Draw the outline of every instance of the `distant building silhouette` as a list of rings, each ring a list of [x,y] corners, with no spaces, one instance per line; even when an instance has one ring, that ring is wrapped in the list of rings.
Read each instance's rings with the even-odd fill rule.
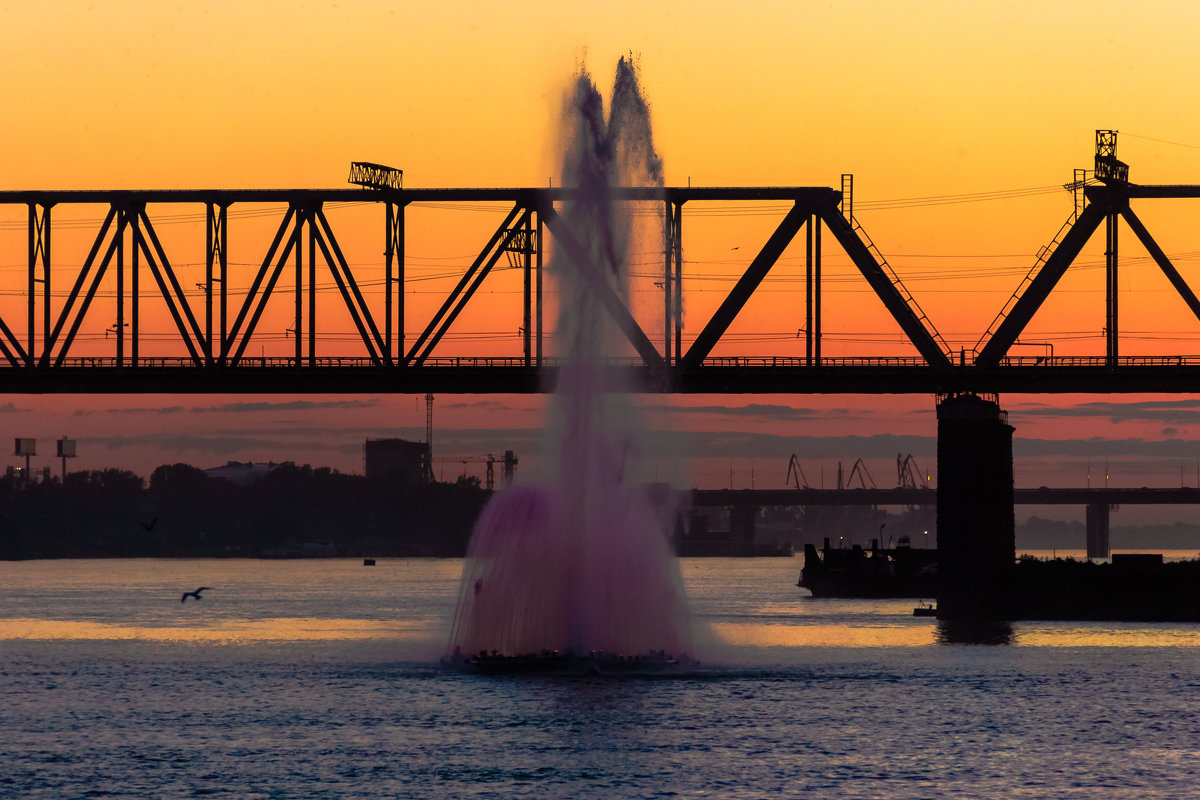
[[[416,486],[427,482],[431,473],[430,452],[428,443],[394,438],[392,439],[369,439],[365,441],[364,448],[365,473],[367,478],[386,478],[407,486]]]

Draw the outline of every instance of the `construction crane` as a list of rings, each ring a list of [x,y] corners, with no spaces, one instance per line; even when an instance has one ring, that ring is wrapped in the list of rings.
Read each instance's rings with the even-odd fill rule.
[[[457,462],[464,465],[472,463],[486,463],[486,470],[485,489],[494,491],[494,466],[497,461],[504,465],[503,481],[505,486],[511,485],[518,460],[512,450],[505,450],[503,457],[498,458],[492,454],[488,454],[480,456],[453,456],[436,458],[432,461],[443,463]]]
[[[792,480],[797,490],[809,488],[809,484],[796,455],[792,454],[789,461],[787,475],[785,478],[785,485]]]
[[[864,489],[868,488],[868,482],[873,490],[877,487],[862,458],[858,458],[854,463],[844,484],[842,478],[842,465],[839,461],[838,485],[838,489],[849,488],[856,474],[857,474],[860,482],[860,487]]]
[[[923,470],[919,468],[912,454],[903,457],[898,452],[897,457],[897,473],[898,487],[916,489],[921,488],[926,489],[930,488],[928,480]]]

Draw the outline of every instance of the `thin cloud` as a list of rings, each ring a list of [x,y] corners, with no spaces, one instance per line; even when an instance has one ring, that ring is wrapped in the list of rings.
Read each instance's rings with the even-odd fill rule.
[[[1123,402],[1093,401],[1060,407],[1041,404],[1030,407],[1025,407],[1013,412],[1013,417],[1088,418],[1106,419],[1114,423],[1138,421],[1156,422],[1162,424],[1183,424],[1200,422],[1200,399],[1181,399]]]
[[[462,409],[488,411],[525,411],[529,409],[525,408],[519,408],[510,404],[494,400],[484,400],[480,401],[437,403],[437,408],[446,409]]]
[[[249,413],[322,410],[335,409],[360,409],[377,407],[379,401],[375,399],[363,400],[315,401],[300,400],[280,402],[265,401],[232,403],[215,406],[191,408],[192,413]]]
[[[793,421],[811,420],[826,417],[828,413],[806,408],[800,408],[779,404],[749,404],[742,406],[676,406],[664,404],[657,404],[646,408],[651,412],[669,414],[673,416],[688,415],[713,415],[731,417]]]
[[[106,409],[104,413],[118,415],[131,415],[154,414],[164,415],[175,414],[185,411],[184,406],[170,406],[168,407],[135,407]]]
[[[1200,455],[1200,443],[1176,438],[1160,440],[1150,440],[1139,438],[1111,439],[1096,437],[1088,439],[1078,439],[1058,440],[1013,438],[1014,457],[1045,456],[1084,456],[1095,458],[1134,456],[1185,458],[1194,458]]]

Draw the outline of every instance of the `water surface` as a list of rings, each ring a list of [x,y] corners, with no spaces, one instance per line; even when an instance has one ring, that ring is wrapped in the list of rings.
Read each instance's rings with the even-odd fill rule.
[[[912,601],[813,600],[795,586],[800,559],[684,559],[681,569],[705,640],[703,668],[687,674],[621,679],[471,676],[438,669],[461,568],[460,560],[382,560],[372,569],[356,561],[152,560],[55,561],[0,563],[0,796],[25,798],[226,796],[267,798],[420,797],[570,798],[786,796],[824,798],[1196,797],[1200,743],[1200,625],[1037,622],[1013,625],[1001,645],[948,644],[935,621],[911,617]],[[201,602],[178,602],[181,592],[211,585]]]

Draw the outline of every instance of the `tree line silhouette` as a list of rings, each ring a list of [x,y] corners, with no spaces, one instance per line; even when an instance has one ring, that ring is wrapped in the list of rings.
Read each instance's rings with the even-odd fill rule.
[[[395,479],[343,474],[331,469],[283,464],[248,486],[211,476],[194,466],[178,463],[155,468],[148,482],[133,472],[117,469],[76,472],[31,484],[13,476],[0,477],[0,559],[115,557],[460,556],[464,555],[474,521],[490,493],[474,477],[461,477],[454,483],[399,485]]]

